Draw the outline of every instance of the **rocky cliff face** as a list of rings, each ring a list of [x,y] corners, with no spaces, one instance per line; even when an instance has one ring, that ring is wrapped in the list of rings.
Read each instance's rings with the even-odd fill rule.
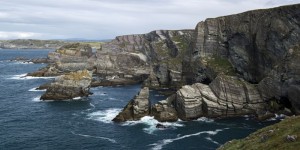
[[[298,51],[299,51],[300,23],[300,4],[286,6],[270,9],[249,11],[244,13],[216,18],[211,18],[199,23],[196,27],[193,42],[193,46],[191,50],[191,68],[193,68],[193,81],[202,81],[206,79],[212,80],[220,73],[239,76],[252,83],[259,83],[259,88],[264,100],[269,100],[273,98],[284,101],[282,103],[288,103],[288,99],[292,104],[295,113],[299,113],[300,107],[299,103],[296,97],[300,97],[299,92],[299,71],[300,67],[298,62],[299,58]]]
[[[151,74],[151,78],[149,78],[147,85],[150,86],[170,86],[178,84],[181,85],[183,81],[182,80],[182,65],[184,57],[186,56],[187,50],[192,40],[193,30],[180,30],[176,31],[166,30],[158,30],[146,34],[134,35],[128,35],[116,37],[116,39],[106,44],[102,45],[102,47],[97,53],[97,57],[100,58],[102,54],[108,53],[116,55],[120,55],[124,60],[127,57],[139,57],[145,65],[144,64],[143,68],[149,68],[148,74]],[[131,67],[129,61],[125,61],[127,66],[128,63],[127,69]],[[140,65],[140,62],[132,62],[135,64]],[[111,63],[106,66],[110,66],[117,63]]]

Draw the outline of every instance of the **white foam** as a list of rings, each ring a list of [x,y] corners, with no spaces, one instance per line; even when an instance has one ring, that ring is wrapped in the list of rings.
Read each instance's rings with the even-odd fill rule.
[[[151,150],[161,150],[163,147],[164,146],[169,144],[175,141],[176,141],[187,138],[200,135],[203,134],[207,134],[211,136],[211,135],[215,135],[219,132],[223,131],[224,130],[229,128],[224,128],[226,129],[217,129],[214,131],[202,131],[197,133],[191,134],[186,135],[172,139],[165,139],[161,140],[156,143],[151,144],[148,146],[155,146],[151,148],[153,149]]]
[[[36,79],[52,79],[56,77],[40,77],[26,76],[28,74],[21,74],[19,75],[14,75],[11,77],[7,79],[21,80]]]
[[[35,92],[42,91],[46,91],[46,89],[41,90],[37,90],[37,87],[30,89],[27,91]]]
[[[177,127],[181,127],[185,126],[178,121],[176,122],[160,122],[155,119],[153,118],[155,117],[146,116],[137,121],[127,121],[121,125],[126,126],[130,126],[138,124],[144,124],[148,127],[143,128],[144,132],[148,133],[149,134],[153,134],[154,131],[168,129],[175,129]],[[157,123],[158,124],[161,124],[165,126],[167,128],[160,129],[162,128],[156,128]]]
[[[209,123],[214,122],[214,120],[209,118],[203,117],[201,117],[196,120],[194,121],[197,121]]]
[[[273,117],[267,120],[267,121],[271,121],[282,120],[286,117],[284,114],[275,114],[275,117]]]
[[[220,142],[219,144],[216,140],[215,142],[211,137],[208,137],[204,138],[211,142],[217,145],[220,145]]]
[[[87,116],[89,116],[89,120],[90,119],[98,121],[105,123],[112,123],[112,121],[118,114],[122,109],[118,108],[109,108],[111,109],[103,110],[91,113]]]
[[[71,98],[74,100],[79,100],[83,97],[73,97],[75,98]]]
[[[87,135],[83,134],[77,134],[72,131],[70,132],[74,135],[76,135],[88,138],[94,138],[106,140],[112,143],[117,143],[116,140],[110,138],[98,136]]]
[[[23,61],[25,62],[21,61],[16,61],[12,64],[34,64],[33,62],[29,62]]]
[[[40,96],[33,98],[33,100],[31,101],[37,102],[41,102],[40,97]]]

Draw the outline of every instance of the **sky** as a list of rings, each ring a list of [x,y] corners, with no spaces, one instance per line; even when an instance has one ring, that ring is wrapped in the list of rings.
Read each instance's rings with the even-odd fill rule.
[[[300,0],[0,0],[0,40],[11,39],[63,39],[78,38],[99,40],[104,39],[111,39],[119,35],[147,33],[154,30],[165,29],[171,30],[182,29],[194,29],[197,23],[208,18],[233,14],[255,9],[269,8],[283,5],[300,3]]]

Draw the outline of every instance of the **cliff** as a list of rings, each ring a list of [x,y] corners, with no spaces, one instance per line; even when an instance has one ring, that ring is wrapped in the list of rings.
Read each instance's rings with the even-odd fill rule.
[[[263,97],[263,100],[267,101],[274,98],[284,104],[292,103],[294,112],[298,114],[300,107],[297,97],[300,97],[300,87],[299,83],[300,77],[299,55],[300,45],[299,41],[300,33],[300,4],[292,5],[269,9],[251,11],[239,14],[215,18],[211,18],[201,22],[196,26],[192,49],[190,49],[190,64],[194,70],[194,77],[193,81],[200,81],[206,79],[213,80],[220,73],[234,75],[244,78],[246,81],[259,85],[259,91]],[[216,62],[223,62],[221,65]]]
[[[157,117],[165,111],[159,107],[165,106],[176,109],[180,118],[185,119],[192,119],[202,116],[235,116],[250,112],[257,115],[266,114],[270,111],[274,113],[279,110],[290,110],[295,114],[300,114],[300,83],[300,67],[299,63],[300,53],[300,4],[269,9],[255,10],[233,15],[207,19],[198,23],[195,30],[159,30],[144,34],[119,36],[109,42],[102,44],[96,53],[84,55],[80,45],[74,46],[80,49],[73,52],[73,48],[64,47],[71,50],[57,50],[55,55],[50,54],[49,58],[56,59],[56,53],[59,57],[55,64],[45,69],[51,72],[61,73],[86,69],[95,70],[96,80],[95,85],[111,85],[133,83],[144,81],[143,85],[152,88],[176,88],[177,92],[174,104],[157,105]],[[279,109],[272,109],[264,104],[277,104]],[[189,90],[194,91],[192,95],[185,95]],[[205,93],[198,88],[203,88],[209,92]],[[221,93],[233,96],[227,98]],[[192,85],[180,89],[183,85]],[[41,75],[50,75],[44,73]]]

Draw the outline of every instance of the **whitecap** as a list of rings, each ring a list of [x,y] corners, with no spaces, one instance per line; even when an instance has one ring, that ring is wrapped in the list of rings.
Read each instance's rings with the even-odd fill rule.
[[[37,102],[41,102],[40,97],[40,96],[33,98],[32,101]]]
[[[144,132],[148,133],[149,134],[153,134],[154,131],[168,129],[176,129],[176,127],[183,127],[184,125],[177,121],[178,122],[160,122],[155,119],[153,118],[155,117],[146,116],[137,121],[127,121],[121,125],[124,126],[132,126],[138,124],[144,124],[148,127],[143,128]],[[161,124],[167,128],[159,129],[161,128],[156,128],[157,123],[158,124]]]
[[[273,117],[267,120],[267,121],[271,121],[282,120],[286,117],[284,114],[275,114],[275,117]]]
[[[46,91],[46,89],[39,90],[35,87],[36,88],[32,88],[27,91],[35,92],[42,91]]]
[[[106,140],[112,143],[117,143],[116,140],[110,138],[98,136],[87,135],[83,134],[77,134],[72,131],[70,132],[74,135],[76,135],[88,138],[94,138]]]
[[[203,117],[201,117],[196,120],[194,121],[197,121],[209,123],[214,122],[214,120],[209,118]]]
[[[203,134],[207,134],[211,136],[212,135],[216,135],[217,133],[227,129],[229,128],[225,128],[223,129],[217,129],[213,131],[202,131],[197,133],[191,134],[186,135],[172,139],[165,139],[161,140],[156,143],[151,144],[148,146],[155,146],[151,148],[153,149],[151,150],[161,150],[163,147],[164,146],[169,144],[175,141],[181,140],[187,138],[200,135]]]
[[[215,142],[211,137],[206,137],[205,139],[217,145],[220,145],[220,142],[219,144],[216,140]]]
[[[75,98],[71,98],[74,100],[79,100],[83,97],[73,97]]]
[[[90,119],[98,121],[105,123],[112,123],[112,121],[118,114],[122,109],[118,108],[109,108],[111,109],[103,110],[99,111],[88,114],[89,118]]]

